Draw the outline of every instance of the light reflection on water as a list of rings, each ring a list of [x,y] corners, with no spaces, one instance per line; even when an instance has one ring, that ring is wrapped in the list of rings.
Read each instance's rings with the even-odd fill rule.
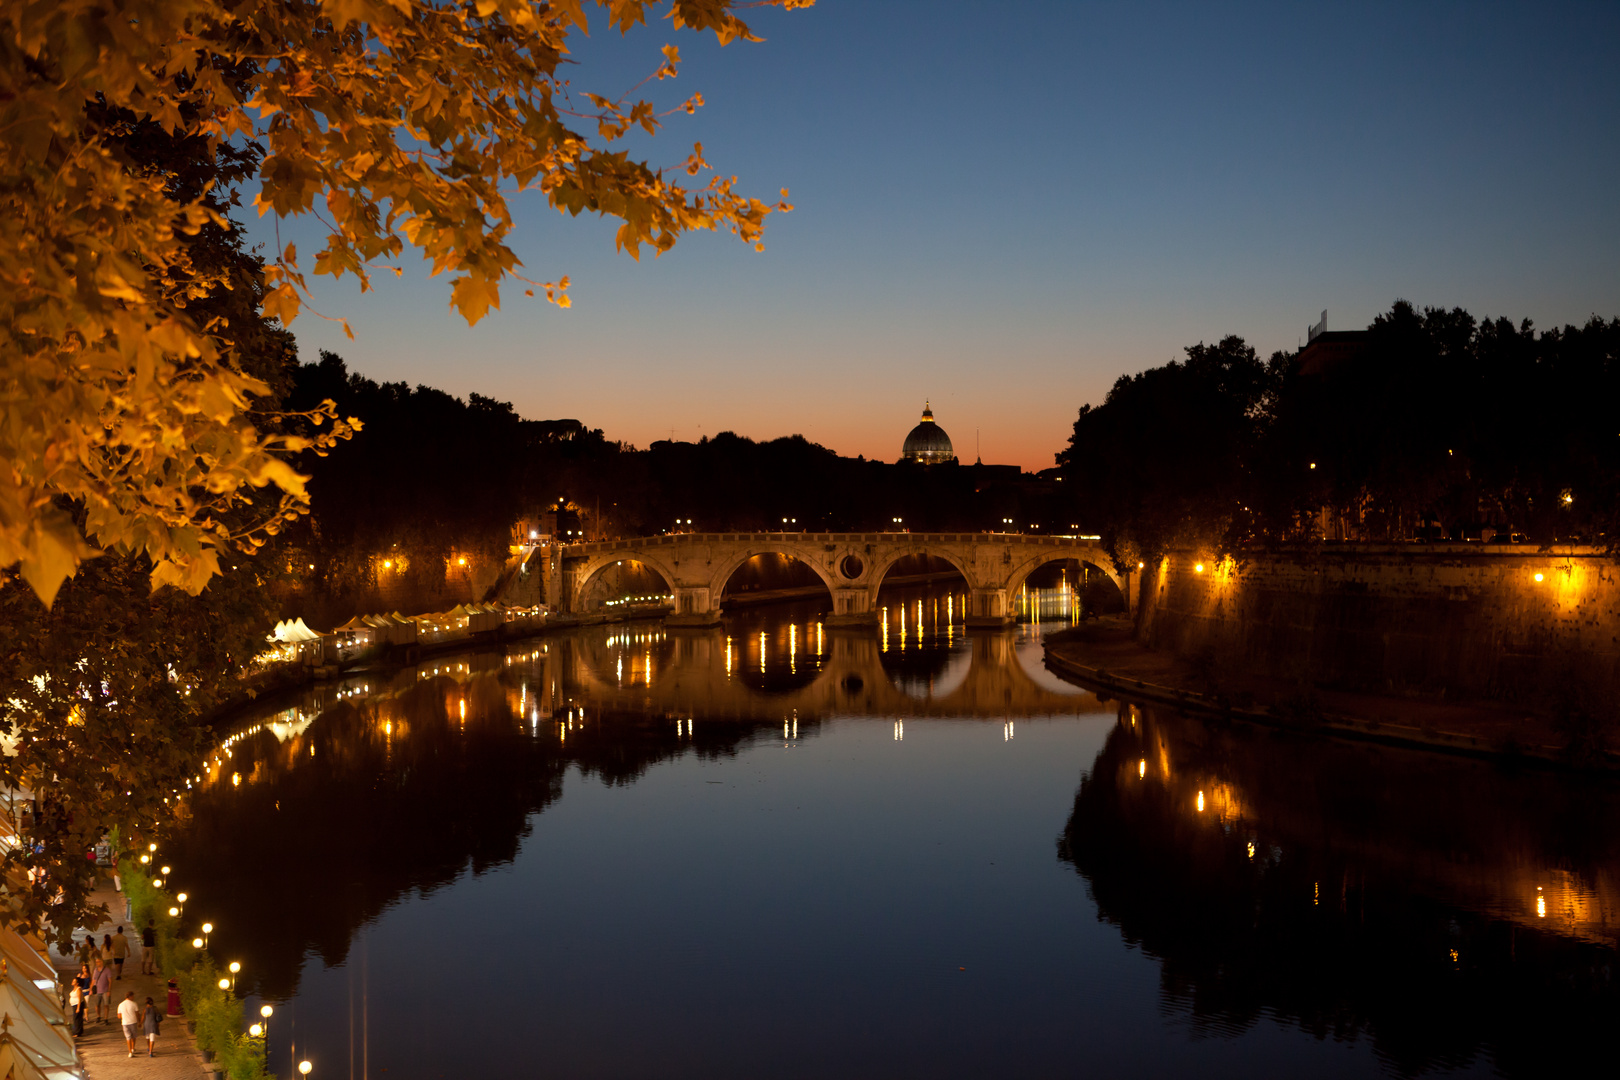
[[[175,843],[176,878],[218,924],[216,951],[245,960],[243,984],[279,1003],[276,1054],[284,1075],[293,1047],[340,1074],[387,1076],[980,1074],[1251,1074],[1256,1054],[1287,1074],[1542,1073],[1558,1054],[1594,1049],[1612,1013],[1620,809],[1607,785],[1553,774],[1505,775],[1479,763],[1274,735],[1098,701],[1040,666],[1042,625],[966,633],[960,592],[918,589],[887,596],[891,632],[833,633],[815,605],[749,609],[712,632],[670,632],[655,622],[606,627],[349,679],[243,725],[200,776],[193,828]]]

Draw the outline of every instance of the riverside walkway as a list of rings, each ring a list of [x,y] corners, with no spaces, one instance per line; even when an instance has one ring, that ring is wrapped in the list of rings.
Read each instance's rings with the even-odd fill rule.
[[[92,902],[105,903],[112,919],[93,930],[98,942],[121,924],[132,943],[132,954],[126,961],[123,979],[113,981],[108,1023],[97,1022],[92,1013],[88,1014],[83,1035],[76,1043],[88,1080],[202,1080],[216,1076],[205,1066],[192,1038],[185,1033],[184,1017],[165,1017],[154,1057],[146,1057],[144,1034],[137,1037],[137,1057],[129,1057],[115,1008],[128,992],[135,991],[137,1003],[143,1004],[148,996],[162,1009],[166,1002],[166,980],[156,975],[141,975],[139,933],[132,921],[124,918],[125,902],[123,894],[115,891],[107,878],[92,895]],[[49,957],[64,979],[72,979],[78,968],[73,956],[64,957],[53,946]],[[76,933],[76,940],[83,938],[83,930]]]

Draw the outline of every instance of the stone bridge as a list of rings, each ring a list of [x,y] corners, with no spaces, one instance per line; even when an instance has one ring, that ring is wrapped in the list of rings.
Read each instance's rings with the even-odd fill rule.
[[[965,577],[969,591],[968,626],[1002,626],[1013,621],[1012,599],[1032,572],[1051,562],[1072,559],[1086,563],[1108,576],[1131,604],[1130,576],[1117,573],[1107,552],[1094,540],[1072,537],[990,533],[686,533],[558,546],[545,561],[549,576],[547,593],[563,611],[582,612],[587,586],[596,575],[616,564],[632,561],[662,575],[674,598],[674,611],[666,621],[673,626],[707,626],[719,623],[721,600],[728,580],[750,558],[774,553],[789,556],[813,570],[829,590],[832,602],[828,625],[862,625],[876,621],[876,595],[888,571],[907,556],[931,556],[951,564]]]

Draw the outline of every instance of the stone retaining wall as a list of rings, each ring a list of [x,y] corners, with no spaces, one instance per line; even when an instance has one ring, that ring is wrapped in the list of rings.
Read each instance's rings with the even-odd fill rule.
[[[1561,547],[1543,551],[1519,545],[1339,545],[1247,553],[1226,561],[1194,552],[1177,552],[1144,569],[1139,586],[1138,640],[1147,645],[1216,664],[1239,664],[1263,674],[1349,689],[1391,693],[1505,700],[1551,708],[1567,703],[1593,711],[1612,711],[1620,697],[1620,565],[1597,548]]]

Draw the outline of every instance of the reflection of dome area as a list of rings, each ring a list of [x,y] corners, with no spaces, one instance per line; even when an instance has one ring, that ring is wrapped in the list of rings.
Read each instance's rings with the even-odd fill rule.
[[[918,425],[912,429],[904,441],[901,460],[918,462],[924,464],[936,464],[956,460],[951,441],[946,432],[936,424],[929,404],[925,401],[925,407]]]

